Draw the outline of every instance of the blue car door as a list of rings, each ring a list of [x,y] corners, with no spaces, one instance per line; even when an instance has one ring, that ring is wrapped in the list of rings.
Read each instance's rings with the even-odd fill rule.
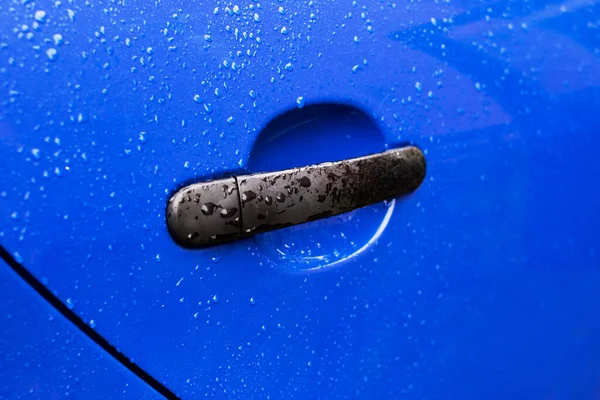
[[[251,399],[597,399],[600,394],[600,290],[600,212],[597,150],[600,146],[600,7],[595,0],[567,1],[456,0],[429,2],[291,0],[190,2],[170,0],[6,0],[0,6],[0,240],[7,298],[18,296],[26,307],[56,314],[61,324],[38,331],[38,348],[50,349],[68,370],[75,389],[70,392],[64,374],[21,368],[27,357],[18,324],[1,322],[0,355],[26,354],[0,367],[2,398],[16,398],[32,391],[36,398],[100,398],[139,397]],[[427,164],[425,179],[417,191],[341,214],[205,248],[182,248],[169,234],[166,211],[170,197],[188,184],[376,154],[409,146],[421,149]],[[53,332],[74,335],[74,346],[85,346],[90,362],[71,361],[74,348],[47,340]],[[106,386],[88,379],[101,365]],[[10,302],[0,322],[21,308]],[[378,189],[385,179],[364,183]],[[124,394],[110,388],[128,386]]]

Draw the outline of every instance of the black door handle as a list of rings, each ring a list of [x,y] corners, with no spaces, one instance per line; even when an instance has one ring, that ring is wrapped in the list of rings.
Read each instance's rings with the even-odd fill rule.
[[[418,148],[410,146],[363,157],[273,172],[239,176],[207,182],[193,184],[181,189],[170,198],[167,208],[167,225],[172,238],[180,245],[190,248],[204,247],[243,238],[259,233],[291,226],[335,215],[406,194],[418,189],[425,176],[426,165],[423,153]]]

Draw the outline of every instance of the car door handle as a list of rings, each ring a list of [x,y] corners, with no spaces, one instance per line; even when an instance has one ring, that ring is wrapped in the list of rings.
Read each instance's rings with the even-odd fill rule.
[[[417,147],[409,146],[362,157],[279,171],[237,176],[224,179],[192,184],[177,191],[169,200],[166,213],[168,229],[173,239],[180,245],[187,248],[200,248],[227,242],[260,233],[304,223],[335,215],[410,193],[418,188],[425,177],[426,165],[423,153]]]

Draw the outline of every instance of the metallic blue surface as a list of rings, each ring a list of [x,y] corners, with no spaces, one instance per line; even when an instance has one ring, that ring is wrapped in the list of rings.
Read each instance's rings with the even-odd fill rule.
[[[85,336],[43,299],[4,263],[0,262],[0,365],[0,399],[62,399],[66,398],[107,399],[133,398],[138,399],[156,399],[161,398],[154,391]]]
[[[11,2],[0,4],[0,176],[0,243],[86,321],[95,320],[95,329],[143,368],[183,398],[269,398],[552,399],[596,399],[600,394],[600,321],[597,310],[600,299],[598,164],[600,91],[600,7],[594,0],[559,1],[338,2],[302,1],[217,3],[213,6],[175,1]],[[240,171],[289,166],[363,154],[411,142],[427,152],[428,178],[413,196],[325,221],[213,249],[192,252],[175,246],[165,229],[164,210],[169,194],[185,183]]]

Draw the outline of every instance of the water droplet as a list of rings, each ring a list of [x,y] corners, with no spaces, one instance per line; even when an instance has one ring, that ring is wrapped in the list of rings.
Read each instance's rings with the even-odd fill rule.
[[[157,254],[155,258],[157,263],[158,263],[161,261],[161,257],[160,254]]]
[[[417,81],[415,84],[415,89],[418,91],[416,92],[420,92],[422,91],[422,87],[421,83]]]
[[[285,12],[284,8],[280,6],[278,9],[278,12],[283,15],[285,14]]]
[[[205,40],[210,43],[212,42],[212,39],[210,35],[206,34],[205,33],[204,38]]]
[[[202,204],[201,210],[203,214],[208,216],[213,214],[216,207],[217,206],[213,203],[209,202]]]
[[[353,39],[355,43],[359,43],[360,41],[358,37],[356,36],[354,36],[354,39]]]
[[[287,63],[284,68],[286,69],[284,70],[291,71],[289,72],[293,71],[294,67],[293,67],[292,63]]]
[[[58,55],[58,54],[57,50],[53,48],[49,48],[46,52],[47,57],[52,61],[54,61],[57,59]]]
[[[198,104],[202,103],[202,100],[199,94],[195,94],[193,97],[194,102],[196,102]]]
[[[187,169],[191,168],[190,167],[190,162],[188,161],[187,160],[184,164],[184,168]]]
[[[260,15],[259,17],[258,13],[254,13],[253,18],[255,22],[260,22]]]
[[[235,118],[232,116],[231,116],[227,118],[227,122],[230,126],[231,125],[235,124]]]
[[[360,65],[354,65],[352,68],[352,72],[355,73],[357,73],[358,69],[359,71]]]
[[[288,33],[288,31],[287,26],[286,28],[285,26],[281,28],[280,33],[284,35],[287,35]]]
[[[220,213],[221,217],[225,218],[229,218],[237,214],[238,210],[237,208],[233,207],[231,208],[223,208]]]
[[[240,10],[238,5],[234,5],[232,8],[233,13],[237,15],[241,14],[240,13]]]
[[[57,33],[53,35],[53,40],[56,46],[63,44],[64,40],[62,35]]]
[[[252,191],[246,191],[242,193],[241,198],[242,201],[245,202],[254,200],[256,197],[256,193]]]
[[[71,298],[67,298],[65,302],[68,309],[72,310],[74,308],[74,304]]]
[[[219,300],[217,295],[214,295],[212,298],[212,302],[215,303],[217,303]]]
[[[96,323],[94,319],[91,319],[89,323],[89,324],[91,328],[95,328],[96,327]]]
[[[302,108],[305,104],[305,98],[303,96],[299,96],[298,98],[297,96],[296,103],[298,108]]]
[[[47,15],[46,11],[40,10],[39,10],[35,12],[34,17],[35,20],[40,23],[44,23],[46,21]]]
[[[431,22],[434,26],[437,25],[437,22],[435,18],[433,16],[431,19]]]
[[[300,185],[300,186],[305,187],[309,187],[311,186],[311,182],[309,178],[305,176],[301,178],[298,181]]]
[[[33,148],[31,151],[31,153],[34,157],[36,159],[40,159],[41,155],[40,153],[40,149],[36,148]]]
[[[146,133],[147,132],[143,131],[139,134],[138,138],[141,143],[146,143],[147,141]]]
[[[251,296],[250,300],[249,300],[251,305],[254,305],[255,303],[255,299],[252,297]]]
[[[79,123],[83,123],[87,122],[87,117],[82,113],[78,113],[77,118],[77,122]]]
[[[211,259],[213,263],[218,263],[222,258],[223,257],[219,255],[217,256],[213,256]]]
[[[251,90],[250,90],[248,94],[249,94],[249,95],[252,99],[256,99],[256,95],[255,91]]]

